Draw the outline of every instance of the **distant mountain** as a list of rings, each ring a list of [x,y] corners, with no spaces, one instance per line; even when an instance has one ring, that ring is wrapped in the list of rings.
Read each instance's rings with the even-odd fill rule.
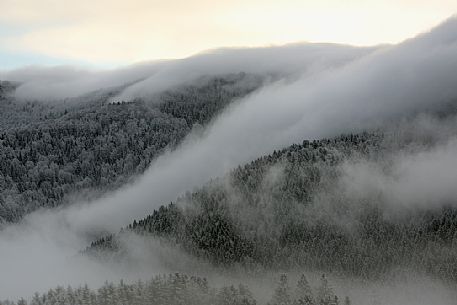
[[[183,85],[153,96],[149,100],[139,99],[129,102],[112,100],[119,92],[119,88],[96,92],[85,96],[59,102],[47,103],[28,101],[18,101],[6,93],[12,90],[12,83],[1,82],[0,99],[0,221],[17,221],[25,214],[42,207],[52,207],[67,202],[72,195],[83,190],[86,197],[93,196],[118,187],[144,171],[153,159],[167,149],[172,149],[197,125],[205,125],[226,106],[231,102],[250,93],[261,85],[262,81],[261,77],[241,73],[201,79],[197,85]]]

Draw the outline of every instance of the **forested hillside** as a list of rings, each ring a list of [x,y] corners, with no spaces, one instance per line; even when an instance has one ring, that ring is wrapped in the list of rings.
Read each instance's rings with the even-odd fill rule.
[[[161,207],[152,214],[141,220],[135,221],[118,235],[106,237],[93,243],[85,252],[103,257],[105,251],[127,251],[119,238],[127,231],[158,237],[196,256],[210,259],[215,265],[228,266],[237,263],[249,268],[293,268],[298,266],[311,270],[323,270],[341,275],[368,278],[381,278],[396,269],[406,269],[433,275],[446,280],[457,280],[457,254],[454,246],[457,241],[457,210],[451,205],[429,210],[407,211],[391,218],[383,198],[356,196],[340,187],[339,180],[342,169],[340,165],[353,159],[378,161],[388,159],[392,151],[392,135],[380,133],[364,133],[316,141],[307,141],[273,153],[234,170],[225,177],[214,180],[197,191],[178,199],[176,203]],[[405,141],[399,149],[407,149],[419,143]]]
[[[242,73],[202,79],[197,85],[180,86],[160,93],[148,100],[137,99],[132,102],[118,101],[110,102],[120,89],[104,90],[82,97],[55,103],[43,103],[31,101],[18,101],[8,95],[13,89],[10,84],[0,83],[0,103],[0,221],[17,221],[23,215],[40,207],[53,207],[68,201],[69,196],[82,190],[86,197],[118,187],[144,171],[153,159],[166,149],[172,149],[190,132],[195,125],[205,125],[229,103],[251,92],[260,86],[263,79],[259,77]]]

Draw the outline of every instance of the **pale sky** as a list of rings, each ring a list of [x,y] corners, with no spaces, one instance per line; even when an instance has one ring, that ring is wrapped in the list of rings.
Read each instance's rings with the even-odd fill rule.
[[[148,60],[185,57],[209,49],[220,47],[243,47],[277,45],[294,42],[331,42],[358,45],[370,45],[386,43],[396,43],[433,27],[457,12],[457,0],[256,0],[63,0],[0,0],[0,70],[33,64],[53,65],[60,64],[78,64],[100,67],[110,67]]]

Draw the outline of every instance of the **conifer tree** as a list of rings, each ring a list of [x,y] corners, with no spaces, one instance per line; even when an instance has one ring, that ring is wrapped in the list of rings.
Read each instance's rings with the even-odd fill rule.
[[[317,300],[319,305],[332,305],[334,301],[334,295],[332,290],[325,275],[326,274],[323,274],[320,281],[320,286],[318,287],[317,296]]]
[[[297,287],[295,293],[295,302],[293,303],[300,305],[312,305],[314,302],[312,290],[306,277],[303,273],[297,283]]]
[[[288,279],[286,274],[282,274],[279,280],[278,285],[275,290],[270,305],[288,305],[292,304],[290,293],[290,289],[288,283]]]

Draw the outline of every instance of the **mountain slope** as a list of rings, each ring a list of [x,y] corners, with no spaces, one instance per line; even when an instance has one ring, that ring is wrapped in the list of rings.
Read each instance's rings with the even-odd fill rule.
[[[166,149],[171,149],[185,137],[195,125],[205,125],[227,105],[234,100],[248,94],[260,86],[262,78],[241,73],[237,74],[204,79],[197,85],[187,85],[163,92],[147,101],[138,99],[133,102],[126,103],[122,101],[107,103],[117,92],[98,93],[59,104],[45,104],[31,101],[27,102],[16,101],[10,97],[3,95],[0,99],[2,128],[0,130],[0,221],[17,221],[23,215],[41,207],[53,207],[71,199],[70,195],[83,190],[87,197],[118,187],[144,171],[152,160]]]
[[[457,280],[457,253],[454,246],[457,241],[457,210],[451,205],[445,205],[441,208],[404,211],[394,217],[384,198],[355,196],[343,188],[340,180],[343,174],[343,164],[352,160],[368,160],[388,163],[389,156],[400,149],[406,151],[418,145],[416,141],[393,145],[392,135],[377,133],[366,133],[316,141],[305,141],[300,145],[295,145],[261,158],[234,170],[225,177],[214,180],[197,191],[178,199],[176,203],[161,207],[152,214],[141,220],[134,222],[118,235],[106,237],[93,243],[85,252],[101,257],[108,252],[117,251],[120,255],[129,250],[122,237],[127,231],[162,239],[196,256],[210,259],[215,264],[228,266],[238,262],[248,267],[259,266],[266,268],[293,268],[298,266],[312,270],[322,270],[352,276],[371,278],[383,277],[398,268],[427,273],[444,279]]]

